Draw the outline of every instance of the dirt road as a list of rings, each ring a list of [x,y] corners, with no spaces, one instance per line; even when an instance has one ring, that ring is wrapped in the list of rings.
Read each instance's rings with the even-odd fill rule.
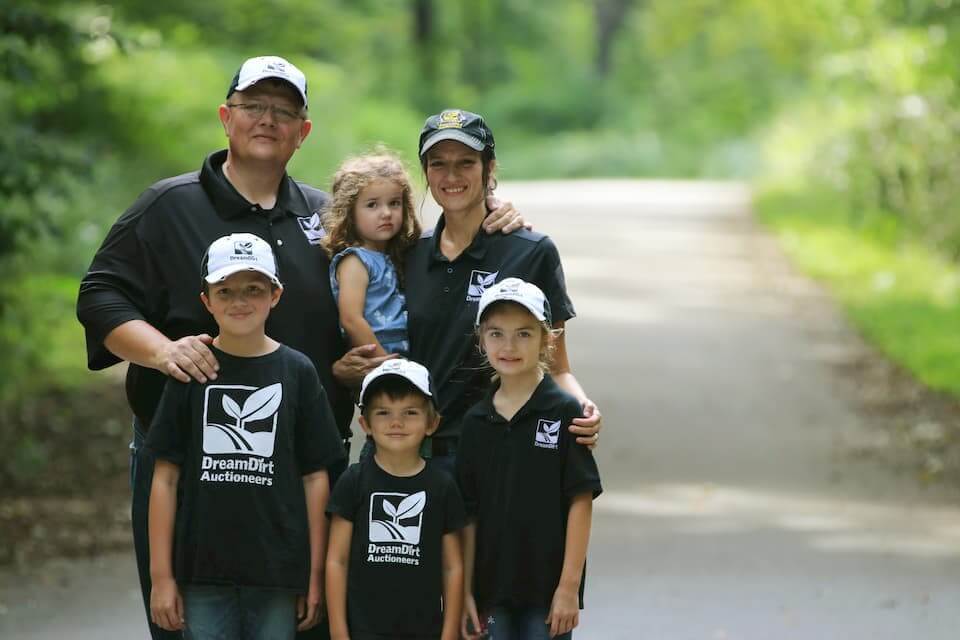
[[[605,413],[605,428],[598,456],[606,490],[596,504],[587,583],[587,605],[577,639],[748,640],[878,640],[915,638],[953,640],[960,620],[960,511],[957,492],[943,487],[924,488],[910,475],[896,474],[875,461],[854,455],[882,429],[861,413],[851,383],[830,364],[858,347],[821,291],[791,270],[772,241],[748,218],[748,193],[738,185],[700,183],[608,182],[505,184],[501,190],[558,243],[579,317],[569,323],[570,356],[578,376]],[[32,576],[0,575],[0,637],[32,640],[69,637],[109,640],[145,637],[131,560],[125,555],[48,567]]]

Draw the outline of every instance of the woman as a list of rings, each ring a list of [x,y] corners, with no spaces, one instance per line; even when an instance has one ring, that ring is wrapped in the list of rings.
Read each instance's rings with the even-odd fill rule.
[[[406,282],[411,358],[425,365],[430,371],[438,391],[442,421],[423,454],[452,471],[462,416],[481,397],[489,385],[489,373],[476,346],[473,328],[480,296],[485,288],[508,277],[518,277],[538,285],[546,294],[558,329],[576,314],[566,291],[558,250],[548,236],[523,229],[510,234],[486,234],[482,230],[487,214],[486,200],[497,184],[494,135],[480,115],[461,110],[446,110],[427,119],[419,139],[419,157],[431,194],[443,211],[434,230],[426,232],[408,254],[406,266]],[[571,428],[581,444],[593,446],[599,438],[600,414],[570,371],[564,336],[557,340],[552,373],[558,384],[582,403],[584,414]],[[365,357],[369,352],[364,346],[351,350],[341,362],[340,370],[352,369],[358,378],[381,360]]]

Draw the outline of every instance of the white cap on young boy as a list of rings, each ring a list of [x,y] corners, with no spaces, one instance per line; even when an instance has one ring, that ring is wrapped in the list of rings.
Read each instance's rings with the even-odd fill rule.
[[[485,290],[482,294],[479,303],[475,324],[479,326],[483,314],[487,307],[495,302],[504,301],[510,301],[520,304],[530,311],[537,320],[552,324],[550,306],[542,290],[535,285],[519,278],[511,277],[496,283]]]
[[[423,393],[435,401],[435,396],[431,389],[431,384],[428,370],[422,365],[416,362],[400,358],[385,361],[366,375],[363,381],[359,398],[359,407],[363,407],[367,389],[376,380],[388,376],[396,376],[407,380]]]
[[[278,277],[275,257],[269,244],[260,237],[250,233],[235,233],[215,240],[210,246],[204,258],[202,270],[204,279],[210,284],[215,284],[240,271],[252,271],[264,274],[276,287],[283,287]]]

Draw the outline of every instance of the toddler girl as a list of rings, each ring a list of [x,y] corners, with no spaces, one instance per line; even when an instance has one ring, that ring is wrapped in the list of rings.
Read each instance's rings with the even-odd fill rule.
[[[324,227],[328,231],[322,243],[331,257],[330,273],[331,287],[338,304],[340,324],[352,346],[376,344],[376,356],[408,352],[407,315],[403,286],[404,253],[420,237],[421,229],[413,208],[413,199],[409,176],[399,158],[384,149],[346,160],[335,174],[332,187],[332,202],[324,217]]]

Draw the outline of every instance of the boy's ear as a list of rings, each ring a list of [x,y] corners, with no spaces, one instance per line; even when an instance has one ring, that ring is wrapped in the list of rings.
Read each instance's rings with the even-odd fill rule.
[[[271,308],[274,308],[278,303],[282,295],[283,291],[283,287],[273,287],[271,290]]]
[[[358,421],[362,429],[366,435],[373,435],[366,421],[365,417],[361,414],[358,418]]]
[[[436,431],[439,425],[440,421],[440,416],[434,409],[430,413],[431,417],[430,422],[427,426],[426,435],[430,436]]]
[[[200,296],[201,300],[208,312],[212,313],[209,299],[206,293],[202,292],[201,291]]]

